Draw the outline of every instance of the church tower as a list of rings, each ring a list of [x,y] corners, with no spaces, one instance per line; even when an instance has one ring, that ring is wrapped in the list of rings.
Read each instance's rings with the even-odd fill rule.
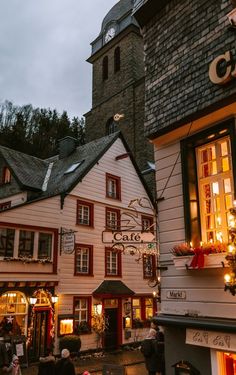
[[[121,0],[112,7],[103,20],[100,33],[96,39],[91,43],[92,49],[91,55],[87,61],[92,64],[93,69],[92,92],[92,108],[89,112],[85,114],[86,121],[85,132],[86,142],[88,142],[114,132],[120,129],[129,146],[141,171],[151,172],[154,158],[153,153],[153,147],[144,136],[144,62],[143,39],[138,25],[132,14],[134,0]],[[145,177],[151,189],[153,189],[154,173],[150,172]],[[120,114],[119,122],[114,120],[114,114]]]

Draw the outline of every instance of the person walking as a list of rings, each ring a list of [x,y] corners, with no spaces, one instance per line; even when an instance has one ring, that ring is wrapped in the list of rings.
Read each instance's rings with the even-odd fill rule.
[[[40,357],[39,360],[39,368],[38,375],[55,375],[55,358],[53,355],[52,350],[48,349],[47,351],[47,355],[44,357]]]
[[[12,358],[12,362],[11,362],[10,366],[5,369],[5,373],[7,374],[7,373],[11,375],[22,375],[22,374],[21,370],[18,356],[14,354]]]
[[[75,368],[70,356],[70,351],[67,349],[63,349],[61,352],[61,359],[56,363],[55,370],[55,375],[76,375]]]
[[[157,340],[157,333],[156,329],[152,328],[150,328],[150,329],[147,336],[144,340],[141,345],[141,352],[143,353],[145,360],[145,364],[149,375],[164,375],[165,367],[165,365],[163,361],[164,356],[163,358],[164,353],[162,344]],[[164,341],[163,344],[164,346]]]

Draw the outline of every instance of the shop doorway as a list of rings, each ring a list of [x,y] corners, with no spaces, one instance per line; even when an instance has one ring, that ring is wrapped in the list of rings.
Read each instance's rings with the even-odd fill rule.
[[[118,308],[106,308],[105,311],[105,318],[107,322],[107,327],[105,331],[104,340],[104,348],[107,350],[112,350],[117,348],[118,346],[118,323],[117,325],[118,319]]]
[[[33,333],[32,347],[33,351],[32,352],[33,358],[37,359],[41,356],[45,355],[49,340],[50,340],[49,335],[48,329],[50,316],[50,310],[48,309],[39,309],[35,308],[35,312],[34,310],[35,315]]]

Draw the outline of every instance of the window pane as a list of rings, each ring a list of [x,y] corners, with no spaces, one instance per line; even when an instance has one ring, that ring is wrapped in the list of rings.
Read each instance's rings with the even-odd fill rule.
[[[80,247],[82,248],[78,248],[76,252],[76,273],[81,273],[88,274],[89,272],[89,248],[84,248]]]
[[[0,257],[13,257],[14,246],[15,230],[13,229],[0,228]]]
[[[229,142],[225,141],[221,143],[221,155],[224,156],[228,155],[229,154],[228,147],[228,143]]]
[[[89,215],[90,213],[89,206],[80,205],[79,208],[79,222],[80,224],[89,225]]]
[[[47,258],[51,259],[52,251],[52,234],[46,233],[39,233],[39,237],[38,252],[38,257],[39,259],[43,259]]]
[[[18,255],[24,257],[33,257],[34,238],[34,232],[20,230],[19,243],[19,251]]]
[[[117,275],[118,273],[118,254],[116,252],[112,251],[107,251],[106,262],[106,267],[107,275]]]
[[[225,193],[231,193],[232,189],[231,191],[231,182],[230,178],[226,178],[228,179],[224,179],[224,189]]]

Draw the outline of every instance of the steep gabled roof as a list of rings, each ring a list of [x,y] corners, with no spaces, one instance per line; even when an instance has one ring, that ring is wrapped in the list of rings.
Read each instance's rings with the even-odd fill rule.
[[[41,190],[47,168],[48,162],[32,156],[10,149],[0,145],[0,153],[5,160],[9,168],[20,185],[27,188],[32,189]]]
[[[61,194],[69,193],[83,178],[92,168],[119,137],[121,139],[129,155],[130,151],[121,133],[117,132],[93,141],[78,147],[68,156],[60,159],[58,155],[45,160],[30,156],[2,146],[0,146],[0,154],[2,154],[13,174],[17,179],[23,189],[35,191],[34,195],[27,202],[35,200],[43,199]],[[131,161],[151,200],[151,195],[132,155],[130,155]],[[72,166],[72,172],[68,171]]]

